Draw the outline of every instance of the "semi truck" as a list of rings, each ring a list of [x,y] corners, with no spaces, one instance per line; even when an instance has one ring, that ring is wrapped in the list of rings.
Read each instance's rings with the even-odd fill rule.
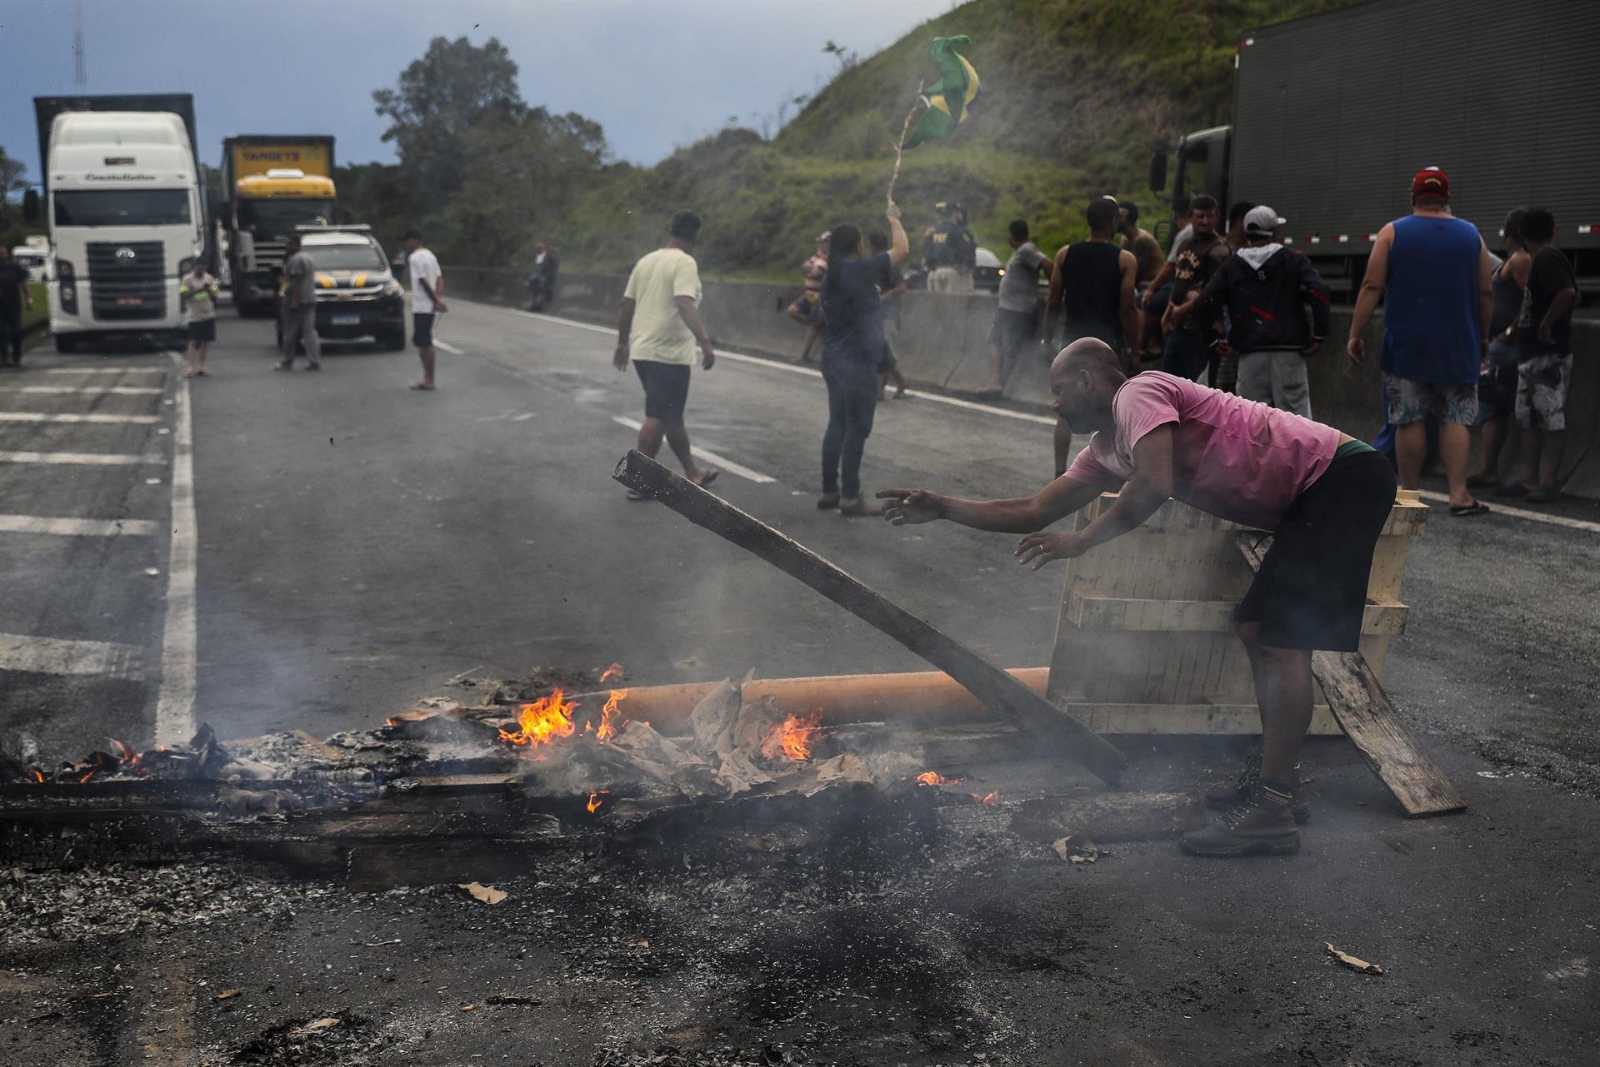
[[[1546,206],[1558,220],[1557,243],[1574,262],[1581,291],[1600,291],[1600,132],[1590,103],[1600,96],[1600,2],[1577,0],[1371,0],[1360,5],[1253,30],[1237,42],[1232,124],[1193,132],[1178,140],[1170,168],[1168,148],[1154,154],[1150,176],[1152,191],[1165,194],[1171,170],[1171,195],[1209,193],[1224,207],[1239,199],[1272,206],[1285,220],[1279,238],[1306,253],[1335,292],[1349,299],[1359,287],[1371,245],[1383,224],[1408,213],[1410,180],[1423,167],[1438,166],[1450,176],[1453,212],[1477,225],[1491,250],[1503,252],[1502,221],[1514,207]]]
[[[226,199],[217,212],[218,248],[227,248],[227,269],[235,305],[241,315],[265,314],[273,310],[285,255],[285,240],[302,224],[328,225],[336,221],[336,189],[332,178],[334,163],[334,137],[330,135],[241,135],[226,138],[223,144],[222,189]]]
[[[48,285],[51,329],[58,352],[73,352],[86,340],[183,335],[178,281],[204,252],[206,231],[202,176],[197,164],[193,99],[188,93],[34,98],[42,171],[41,195],[30,189],[24,201],[27,218],[46,220],[49,240]]]

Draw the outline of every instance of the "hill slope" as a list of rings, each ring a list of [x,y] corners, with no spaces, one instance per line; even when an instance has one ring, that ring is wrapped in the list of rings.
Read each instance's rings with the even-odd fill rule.
[[[1112,0],[974,0],[919,27],[885,50],[843,72],[769,143],[750,130],[729,129],[682,150],[652,168],[614,167],[592,189],[555,235],[573,269],[620,269],[658,242],[672,211],[688,205],[707,217],[699,254],[707,274],[789,278],[808,253],[813,234],[847,218],[873,227],[878,223],[896,140],[920,79],[938,77],[925,55],[930,39],[964,32],[974,40],[969,54],[984,90],[969,119],[951,137],[908,152],[896,194],[913,233],[931,221],[930,203],[943,197],[963,200],[981,242],[1002,249],[1008,219],[1027,217],[1042,247],[1083,235],[1082,205],[1090,196],[1110,192],[1138,201],[1151,221],[1165,212],[1144,182],[1149,154],[1185,131],[1229,121],[1235,41],[1251,28],[1347,5],[1351,0]]]

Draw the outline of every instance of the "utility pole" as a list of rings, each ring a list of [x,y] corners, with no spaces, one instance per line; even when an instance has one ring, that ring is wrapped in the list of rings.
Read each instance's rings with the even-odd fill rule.
[[[74,0],[74,76],[76,89],[81,92],[86,90],[86,70],[83,27],[82,0]]]

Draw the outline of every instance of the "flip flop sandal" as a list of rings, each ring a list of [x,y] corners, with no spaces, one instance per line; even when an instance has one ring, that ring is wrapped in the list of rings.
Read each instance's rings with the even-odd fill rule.
[[[1468,517],[1490,513],[1491,508],[1475,500],[1471,505],[1461,506],[1451,506],[1449,510],[1451,515],[1457,517]]]
[[[428,385],[423,383],[418,382],[410,385],[409,388],[416,391],[433,391],[436,387],[432,385]]]

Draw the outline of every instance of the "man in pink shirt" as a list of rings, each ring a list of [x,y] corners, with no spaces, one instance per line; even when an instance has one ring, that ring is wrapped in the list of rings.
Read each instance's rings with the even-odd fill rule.
[[[1251,664],[1264,737],[1258,769],[1237,793],[1230,807],[1210,827],[1183,836],[1184,850],[1209,857],[1298,851],[1298,823],[1310,813],[1296,796],[1296,760],[1312,716],[1311,650],[1357,650],[1373,552],[1394,500],[1397,482],[1385,457],[1332,427],[1162,372],[1125,377],[1110,346],[1088,337],[1063,348],[1051,366],[1053,408],[1075,428],[1094,431],[1092,439],[1063,475],[1029,498],[986,501],[961,500],[920,489],[890,489],[877,494],[892,501],[884,516],[896,525],[947,519],[976,529],[1027,534],[1014,550],[1018,563],[1038,569],[1052,560],[1074,558],[1141,525],[1170,497],[1239,524],[1274,531],[1274,542],[1233,618]],[[1116,503],[1081,531],[1044,530],[1109,491],[1120,491]]]

